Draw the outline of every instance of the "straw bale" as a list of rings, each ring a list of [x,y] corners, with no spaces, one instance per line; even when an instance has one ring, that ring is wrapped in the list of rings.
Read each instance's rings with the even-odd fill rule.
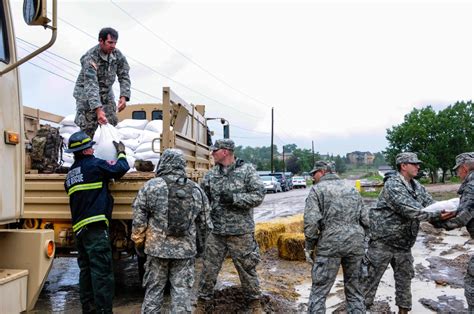
[[[303,233],[284,233],[279,236],[277,243],[279,257],[283,259],[295,261],[305,261],[304,246],[305,237]]]
[[[277,242],[279,235],[285,232],[285,225],[278,223],[257,223],[255,230],[255,237],[260,249],[262,253],[273,247],[276,247]]]
[[[279,218],[272,220],[271,221],[271,222],[276,223],[281,223],[285,225],[285,232],[288,233],[299,233],[304,231],[303,214],[299,214],[297,215],[289,216],[287,217]]]

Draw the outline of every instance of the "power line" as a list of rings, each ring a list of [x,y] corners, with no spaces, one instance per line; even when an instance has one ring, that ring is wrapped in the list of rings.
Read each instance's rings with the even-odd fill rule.
[[[246,96],[248,98],[269,108],[272,107],[268,105],[248,94],[234,87],[205,68],[186,55],[177,48],[172,45],[167,41],[157,34],[152,30],[146,26],[139,20],[133,16],[119,5],[112,0],[109,1],[125,14],[146,30],[155,36],[159,40],[169,47],[176,51],[180,55],[184,58],[215,79],[228,87],[242,95]]]

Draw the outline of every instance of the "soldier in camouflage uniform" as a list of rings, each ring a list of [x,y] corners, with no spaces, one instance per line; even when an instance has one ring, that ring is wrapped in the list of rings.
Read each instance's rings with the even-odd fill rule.
[[[473,239],[474,237],[474,157],[474,152],[469,152],[467,153],[462,153],[456,157],[456,163],[453,169],[463,181],[458,191],[460,198],[460,203],[456,212],[456,217],[436,225],[437,227],[441,226],[449,230],[465,226]],[[471,256],[465,277],[465,295],[468,305],[468,309],[469,313],[474,313],[474,256]]]
[[[263,183],[252,165],[234,158],[234,142],[229,139],[216,140],[215,146],[211,146],[212,154],[216,165],[205,175],[202,186],[211,203],[211,217],[214,228],[207,240],[203,263],[203,270],[199,290],[197,312],[202,313],[209,311],[211,307],[215,284],[224,259],[229,253],[239,274],[243,292],[249,304],[249,308],[255,313],[261,313],[260,299],[261,295],[256,267],[260,260],[259,249],[254,236],[255,225],[253,217],[253,208],[261,204],[264,198],[265,190]]]
[[[87,134],[92,138],[97,128],[98,124],[103,124],[110,123],[115,126],[118,121],[116,113],[118,105],[118,111],[122,111],[126,106],[126,102],[130,100],[130,92],[131,84],[129,74],[129,66],[125,57],[115,46],[118,38],[118,32],[111,28],[103,28],[99,34],[99,44],[88,51],[81,58],[81,62],[82,68],[77,79],[73,95],[76,100],[76,112],[75,123]],[[120,95],[117,107],[116,107],[114,94],[112,89],[116,75],[120,84]]]
[[[133,203],[132,239],[135,243],[138,252],[144,252],[147,256],[143,286],[147,288],[142,306],[142,313],[160,313],[162,310],[164,289],[169,279],[171,286],[171,313],[191,313],[191,291],[194,281],[194,273],[195,257],[197,253],[196,233],[212,229],[209,204],[206,196],[198,184],[186,179],[185,168],[186,164],[182,151],[175,149],[166,149],[162,155],[157,167],[156,178],[150,180],[142,187]],[[173,233],[171,226],[177,221],[170,221],[171,210],[179,214],[179,224],[184,223],[185,228],[181,234]],[[171,184],[177,182],[183,182],[189,186],[188,194],[184,184],[182,190],[178,189],[174,195]],[[170,208],[176,205],[172,197],[184,199],[181,208]]]
[[[418,181],[414,179],[418,173],[421,163],[416,154],[408,152],[398,154],[396,158],[397,172],[390,173],[384,180],[385,184],[378,198],[376,208],[370,209],[370,218],[369,247],[364,258],[363,266],[367,273],[361,280],[367,309],[373,304],[378,285],[389,263],[394,270],[396,304],[399,308],[399,313],[408,313],[411,309],[412,304],[411,289],[411,280],[414,276],[413,257],[411,251],[417,237],[420,221],[439,221],[453,216],[449,213],[440,212],[432,213],[421,210],[434,202],[433,198]]]
[[[369,226],[368,213],[363,204],[360,194],[352,187],[345,185],[337,175],[332,173],[332,168],[330,164],[323,161],[317,161],[311,173],[315,182],[307,198],[304,213],[305,253],[307,261],[312,264],[312,287],[309,299],[308,313],[326,313],[326,298],[334,282],[340,266],[342,264],[344,276],[344,286],[348,313],[365,313],[364,301],[359,284],[359,277],[361,261],[364,255],[364,243],[365,231]],[[313,257],[316,249],[316,258]]]

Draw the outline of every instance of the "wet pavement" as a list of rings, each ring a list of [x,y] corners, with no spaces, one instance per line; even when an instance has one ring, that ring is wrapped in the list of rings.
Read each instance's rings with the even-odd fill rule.
[[[465,229],[455,230],[448,232],[436,230],[428,226],[424,226],[413,249],[416,275],[412,282],[413,304],[413,313],[450,312],[463,312],[466,306],[462,284],[468,256],[472,254],[472,246]],[[262,302],[267,312],[305,312],[311,284],[309,264],[301,262],[291,262],[279,260],[276,252],[272,251],[264,255],[258,270],[265,296]],[[78,280],[79,271],[75,257],[60,257],[55,259],[52,270],[39,297],[34,313],[80,313],[80,306]],[[144,293],[139,280],[136,260],[129,257],[115,263],[115,286],[114,313],[139,313]],[[310,189],[306,188],[282,193],[267,194],[264,203],[255,209],[255,222],[262,222],[278,217],[285,217],[303,212],[305,199]],[[216,298],[220,298],[216,310],[227,312],[240,312],[239,290],[235,288],[239,281],[232,263],[226,262],[219,276]],[[390,266],[383,277],[377,293],[376,302],[378,309],[388,309],[394,313],[397,309],[395,305],[393,273]],[[339,274],[327,300],[328,313],[341,311],[344,307],[344,300],[342,274]],[[195,291],[200,272],[199,260],[197,263]],[[374,200],[365,200],[369,204],[373,204]]]

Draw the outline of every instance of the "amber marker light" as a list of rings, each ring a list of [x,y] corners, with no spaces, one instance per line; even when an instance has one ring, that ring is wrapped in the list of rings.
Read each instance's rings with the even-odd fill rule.
[[[48,258],[52,258],[54,256],[55,250],[55,246],[54,241],[50,240],[49,239],[46,243],[45,248],[45,253]]]
[[[5,143],[7,144],[16,145],[20,143],[20,140],[19,133],[11,131],[5,131]]]

